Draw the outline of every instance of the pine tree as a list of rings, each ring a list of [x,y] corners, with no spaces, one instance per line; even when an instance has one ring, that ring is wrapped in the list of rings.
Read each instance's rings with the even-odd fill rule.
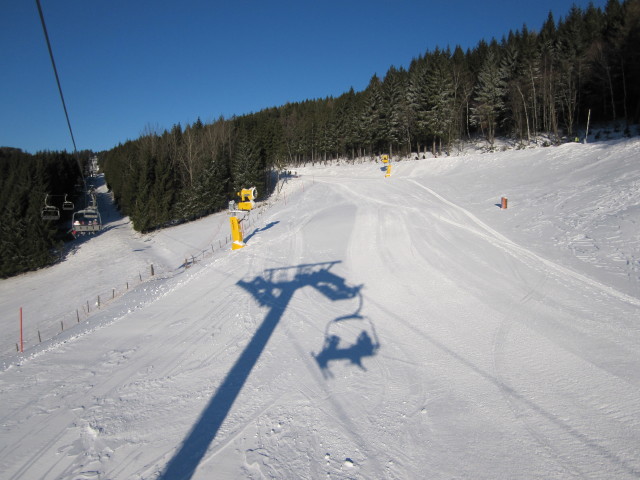
[[[453,127],[455,132],[454,136],[461,139],[464,135],[469,136],[470,103],[473,91],[473,80],[467,64],[466,57],[460,46],[456,46],[451,59],[451,72],[454,96],[453,103],[454,112]]]
[[[486,138],[492,148],[493,147],[495,139],[497,125],[501,114],[505,109],[504,96],[506,91],[505,74],[503,70],[499,67],[497,58],[493,50],[490,50],[483,64],[478,76],[478,81],[476,87],[475,105],[472,109],[473,114],[472,119],[485,133]]]
[[[134,229],[141,232],[145,232],[154,226],[154,219],[151,218],[150,206],[151,193],[152,187],[155,182],[153,164],[152,166],[151,152],[145,149],[142,149],[137,175],[136,189],[132,199],[132,209],[130,215]]]
[[[420,151],[420,143],[426,143],[430,127],[428,122],[429,116],[428,111],[430,100],[428,85],[428,65],[426,59],[422,59],[415,62],[410,71],[409,83],[406,96],[408,105],[413,115],[413,122],[415,126],[415,136],[418,143],[417,150]]]
[[[583,31],[583,14],[575,4],[571,9],[567,19],[558,26],[558,41],[560,46],[557,57],[558,61],[558,98],[568,136],[573,138],[573,131],[577,113],[577,109],[584,68],[584,56],[585,48]]]
[[[382,86],[382,105],[380,118],[381,126],[380,134],[381,138],[388,147],[389,154],[393,155],[393,145],[399,144],[405,135],[408,128],[406,118],[405,99],[406,97],[403,78],[405,75],[404,71],[396,69],[392,67],[387,73]]]
[[[255,186],[261,191],[262,184],[260,177],[259,155],[256,144],[251,140],[245,131],[240,131],[237,138],[231,162],[232,188],[234,193],[243,188],[249,188]]]
[[[362,136],[365,142],[369,147],[370,155],[377,151],[380,140],[384,138],[383,129],[384,120],[382,88],[381,83],[377,75],[373,75],[366,90],[366,96],[361,118]]]
[[[437,51],[434,57],[426,77],[426,89],[428,93],[428,105],[425,117],[428,128],[433,137],[433,145],[432,150],[435,155],[436,148],[435,145],[437,138],[440,142],[440,150],[442,150],[442,141],[444,138],[448,151],[451,140],[451,129],[454,119],[454,89],[453,80],[448,63],[448,56],[445,52]]]

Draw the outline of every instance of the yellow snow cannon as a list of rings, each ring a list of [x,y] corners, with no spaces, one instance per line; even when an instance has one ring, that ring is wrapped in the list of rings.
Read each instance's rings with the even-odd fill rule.
[[[250,211],[256,206],[254,201],[257,196],[257,191],[255,187],[250,187],[252,188],[242,189],[236,194],[242,199],[237,205],[238,209],[245,211]]]

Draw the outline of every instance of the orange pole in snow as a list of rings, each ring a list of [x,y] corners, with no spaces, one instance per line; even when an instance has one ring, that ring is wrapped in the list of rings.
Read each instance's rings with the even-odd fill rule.
[[[20,352],[23,353],[23,320],[22,307],[20,307]]]
[[[507,197],[503,196],[501,199],[501,209],[507,209]]]

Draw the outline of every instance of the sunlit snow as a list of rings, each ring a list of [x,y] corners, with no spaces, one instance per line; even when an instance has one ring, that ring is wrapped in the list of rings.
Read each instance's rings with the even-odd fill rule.
[[[105,185],[97,189],[106,229],[97,236],[79,240],[59,265],[0,282],[1,343],[0,358],[0,476],[4,479],[320,479],[490,479],[639,478],[640,470],[640,140],[634,139],[459,156],[395,161],[389,179],[378,161],[307,164],[281,180],[279,192],[252,212],[245,228],[246,248],[232,252],[228,244],[229,222],[225,213],[145,235],[138,234],[111,208]],[[20,306],[23,310],[24,353],[17,353]],[[508,197],[508,209],[499,208],[502,196]]]

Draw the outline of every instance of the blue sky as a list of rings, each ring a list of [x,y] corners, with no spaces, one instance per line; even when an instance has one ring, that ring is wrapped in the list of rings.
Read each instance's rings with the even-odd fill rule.
[[[374,72],[382,77],[391,65],[407,67],[412,59],[439,46],[473,48],[480,39],[499,38],[526,23],[528,29],[538,30],[551,10],[556,19],[567,14],[572,4],[585,8],[588,0],[539,0],[535,2],[451,0],[447,1],[389,0],[289,0],[207,0],[41,0],[52,46],[78,149],[106,150],[149,129],[161,131],[177,123],[210,122],[221,116],[241,115],[284,103],[339,95],[351,89],[364,90]],[[0,120],[0,146],[16,147],[32,153],[41,150],[73,150],[72,145],[43,34],[35,0],[0,0]],[[607,0],[593,0],[594,5],[603,7]]]

